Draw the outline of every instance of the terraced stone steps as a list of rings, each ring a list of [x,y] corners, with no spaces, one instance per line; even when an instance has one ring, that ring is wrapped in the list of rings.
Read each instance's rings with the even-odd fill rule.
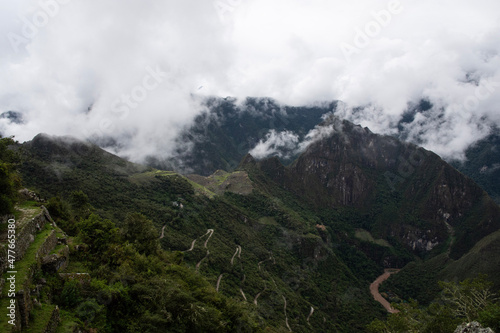
[[[3,276],[1,290],[0,308],[6,309],[11,299],[15,299],[15,327],[2,318],[0,325],[0,332],[39,332],[48,333],[55,332],[59,319],[59,310],[56,305],[46,304],[40,304],[37,300],[38,286],[34,288],[34,277],[42,268],[42,264],[49,254],[58,247],[58,252],[51,255],[68,257],[63,261],[67,264],[70,255],[66,245],[60,244],[61,237],[65,237],[64,233],[57,227],[44,206],[37,206],[19,208],[19,217],[16,221],[16,241],[15,246],[16,258],[13,269],[7,266],[7,242],[2,242],[0,251],[1,271]],[[6,278],[15,275],[15,297],[8,297],[10,285],[5,284]],[[17,273],[5,273],[9,270]]]

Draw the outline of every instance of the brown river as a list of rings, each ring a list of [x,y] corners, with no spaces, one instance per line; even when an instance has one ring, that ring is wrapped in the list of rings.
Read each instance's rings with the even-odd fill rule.
[[[390,275],[394,274],[399,272],[399,269],[385,269],[384,274],[383,274],[376,279],[370,286],[370,291],[376,301],[380,303],[389,313],[395,313],[399,312],[399,311],[391,307],[390,303],[380,294],[378,289],[379,289],[380,284],[382,283],[390,277]]]

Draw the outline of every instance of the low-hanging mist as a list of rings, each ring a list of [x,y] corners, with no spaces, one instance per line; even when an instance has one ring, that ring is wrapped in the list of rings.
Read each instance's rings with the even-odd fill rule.
[[[500,3],[492,0],[468,1],[358,1],[354,3],[319,0],[307,1],[200,1],[115,1],[86,2],[63,0],[3,1],[0,5],[0,112],[15,111],[22,113],[23,122],[13,122],[8,117],[0,118],[0,132],[25,142],[40,132],[88,138],[101,142],[114,141],[114,152],[138,162],[149,156],[169,157],[175,151],[180,131],[205,109],[205,99],[209,96],[233,96],[242,102],[248,96],[270,97],[285,105],[313,105],[319,101],[344,101],[335,114],[367,127],[377,133],[398,134],[447,158],[463,158],[464,149],[488,135],[493,125],[500,125],[500,93],[499,21]],[[294,133],[282,134],[286,137],[293,139]]]

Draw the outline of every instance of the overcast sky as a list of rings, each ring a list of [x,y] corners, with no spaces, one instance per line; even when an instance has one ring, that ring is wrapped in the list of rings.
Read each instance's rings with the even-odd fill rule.
[[[0,120],[0,130],[22,141],[30,139],[39,132],[60,135],[72,135],[83,138],[93,134],[118,136],[126,134],[133,139],[122,153],[137,159],[150,153],[168,154],[172,148],[171,141],[180,126],[189,122],[200,109],[197,96],[271,97],[286,105],[306,105],[319,101],[342,100],[345,104],[341,115],[379,133],[393,133],[407,106],[424,98],[434,103],[433,109],[416,117],[406,128],[409,140],[420,140],[424,146],[446,157],[459,157],[465,147],[486,135],[491,124],[500,124],[500,2],[496,0],[421,0],[395,1],[363,0],[355,1],[325,0],[141,0],[1,0],[0,8],[0,111],[17,110],[25,114],[25,125],[6,125],[6,120]],[[363,108],[353,113],[354,106]]]

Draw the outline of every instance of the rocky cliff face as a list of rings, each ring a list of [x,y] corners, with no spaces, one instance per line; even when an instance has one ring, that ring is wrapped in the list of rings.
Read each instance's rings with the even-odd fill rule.
[[[479,186],[431,152],[411,144],[401,142],[391,137],[373,134],[369,129],[332,117],[323,123],[318,131],[330,134],[312,143],[290,167],[284,167],[276,157],[258,162],[258,168],[282,187],[291,191],[319,209],[351,207],[364,213],[373,232],[382,238],[395,237],[409,249],[418,253],[428,252],[441,245],[445,251],[444,244],[456,237],[451,250],[455,257],[459,257],[477,241],[500,227],[500,213],[498,207]]]

